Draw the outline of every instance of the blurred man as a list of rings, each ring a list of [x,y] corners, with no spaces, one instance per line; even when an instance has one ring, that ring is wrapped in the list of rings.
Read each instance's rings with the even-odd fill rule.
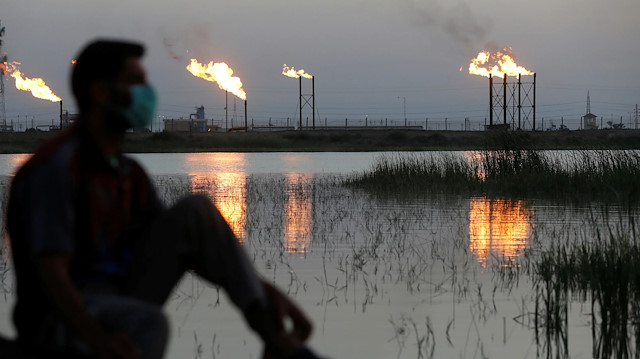
[[[139,44],[116,41],[97,41],[88,45],[79,55],[72,74],[72,87],[80,113],[76,124],[39,148],[31,159],[18,171],[12,183],[7,218],[7,226],[11,240],[17,280],[17,303],[13,314],[21,347],[29,352],[46,357],[76,355],[100,358],[162,358],[168,336],[168,325],[161,308],[185,270],[193,270],[203,278],[222,287],[265,344],[264,356],[269,358],[312,357],[304,345],[311,332],[311,324],[298,307],[276,288],[259,278],[228,225],[213,204],[206,197],[190,196],[168,209],[160,202],[148,177],[138,164],[120,152],[125,131],[130,128],[148,126],[154,118],[156,99],[154,90],[147,82],[141,59],[145,49]],[[285,319],[294,323],[290,330],[285,329]]]

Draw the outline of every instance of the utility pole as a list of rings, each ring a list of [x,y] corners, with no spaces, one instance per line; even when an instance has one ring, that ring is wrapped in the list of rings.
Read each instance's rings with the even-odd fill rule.
[[[228,90],[225,90],[225,131],[229,130],[228,129]]]
[[[533,100],[532,104],[533,122],[533,129],[535,132],[536,116],[536,73],[534,73],[533,76]]]
[[[231,126],[234,127],[234,123],[236,120],[236,97],[234,97],[234,101],[233,106],[234,106],[233,110],[233,114],[231,122]]]
[[[506,127],[507,123],[507,105],[508,107],[507,100],[507,76],[505,72],[503,75],[503,101],[502,105],[503,109],[503,123]]]
[[[490,99],[489,104],[490,106],[489,115],[490,120],[489,125],[493,127],[493,111],[494,107],[493,100],[494,102],[493,95],[493,78],[491,72],[489,75],[489,95]]]
[[[522,74],[518,74],[518,80],[517,84],[518,90],[518,102],[517,106],[518,110],[518,130],[521,130],[521,114],[522,110],[521,101],[521,84],[522,84],[521,80]]]
[[[315,76],[312,76],[312,117],[313,121],[312,122],[313,130],[315,130],[315,116],[316,112],[315,101]]]
[[[403,107],[404,123],[405,128],[407,125],[406,105],[406,97],[402,97],[403,101]],[[396,97],[399,99],[400,99],[400,96]]]
[[[5,29],[0,22],[0,124],[2,128],[0,131],[6,131],[6,116],[5,99],[4,80],[4,76],[7,75],[7,56],[3,54],[2,48]]]

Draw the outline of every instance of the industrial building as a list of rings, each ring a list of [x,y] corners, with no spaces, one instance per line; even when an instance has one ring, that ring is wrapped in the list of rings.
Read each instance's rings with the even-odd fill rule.
[[[199,107],[196,107],[196,112],[190,115],[188,119],[179,118],[179,119],[163,119],[164,130],[170,132],[210,132],[219,130],[220,126],[213,124],[213,120],[211,120],[211,124],[207,123],[209,122],[205,117],[205,110],[203,105]]]

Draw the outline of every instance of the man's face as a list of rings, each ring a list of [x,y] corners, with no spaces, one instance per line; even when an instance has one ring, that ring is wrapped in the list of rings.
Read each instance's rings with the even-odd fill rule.
[[[132,98],[130,90],[131,86],[138,85],[146,83],[146,74],[144,69],[141,64],[140,58],[136,57],[130,57],[124,61],[122,69],[117,77],[114,81],[104,81],[96,84],[94,95],[94,104],[96,109],[105,114],[103,125],[107,131],[119,133],[130,127],[128,120],[124,116],[123,111],[131,104]]]
[[[114,85],[112,96],[111,103],[118,106],[126,107],[131,101],[131,95],[129,89],[132,85],[146,84],[146,74],[144,69],[141,64],[140,58],[134,57],[126,59],[123,65],[123,68]]]

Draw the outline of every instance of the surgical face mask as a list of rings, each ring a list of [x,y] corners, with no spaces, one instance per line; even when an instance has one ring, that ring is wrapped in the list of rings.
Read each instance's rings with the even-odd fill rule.
[[[152,124],[155,115],[157,99],[154,89],[149,84],[143,84],[139,85],[134,85],[130,87],[131,103],[124,109],[123,114],[131,126],[137,128],[146,127]]]

